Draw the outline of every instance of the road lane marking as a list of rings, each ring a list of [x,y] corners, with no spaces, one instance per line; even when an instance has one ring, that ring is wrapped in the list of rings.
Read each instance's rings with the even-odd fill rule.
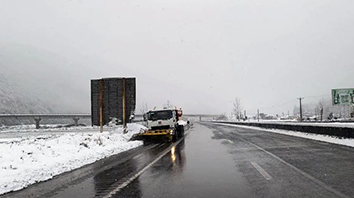
[[[305,177],[323,188],[331,192],[339,197],[344,198],[350,198],[350,197],[340,192],[329,186],[317,179],[303,171],[299,169],[287,162],[282,159],[274,154],[266,150],[255,144],[243,139],[244,138],[236,137],[237,138],[242,141],[254,146],[255,147],[260,150],[273,157],[292,169]]]
[[[123,183],[121,184],[117,187],[108,193],[107,195],[103,196],[103,198],[109,198],[111,197],[122,189],[129,185],[129,184],[141,175],[148,169],[154,165],[157,162],[164,156],[168,153],[171,152],[171,148],[174,146],[176,146],[183,140],[185,136],[176,142],[172,144],[167,148],[154,160],[153,161],[138,172],[129,178]]]
[[[255,162],[251,162],[252,166],[267,180],[271,180],[272,178],[266,171]]]

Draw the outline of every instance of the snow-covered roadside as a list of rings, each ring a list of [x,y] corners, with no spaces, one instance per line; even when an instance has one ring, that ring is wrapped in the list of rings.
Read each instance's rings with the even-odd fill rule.
[[[302,132],[298,132],[285,130],[273,129],[267,129],[259,127],[255,127],[242,125],[238,125],[228,124],[219,123],[217,124],[223,125],[236,127],[243,128],[260,130],[264,131],[269,132],[287,135],[305,138],[319,141],[331,143],[348,146],[353,147],[354,147],[354,139],[341,139],[337,137],[327,136],[328,135],[314,134]]]
[[[21,189],[33,183],[50,179],[54,176],[80,167],[84,165],[92,163],[98,160],[142,145],[141,141],[128,141],[132,135],[146,128],[138,124],[128,124],[127,133],[123,135],[123,130],[120,126],[109,132],[105,132],[101,133],[97,132],[67,133],[59,134],[49,134],[41,136],[29,137],[25,137],[19,140],[0,142],[0,195],[7,192]]]
[[[67,131],[81,129],[90,129],[94,127],[90,126],[86,126],[70,127],[64,127],[67,125],[63,124],[49,124],[45,125],[41,125],[40,127],[42,128],[38,129],[37,130],[35,125],[24,125],[6,126],[0,126],[0,133],[8,133],[22,131],[31,132],[50,131]]]
[[[19,126],[13,126],[2,128],[0,126],[0,142],[11,141],[19,141],[25,138],[27,138],[44,137],[50,135],[50,136],[57,135],[62,135],[66,133],[72,133],[91,132],[95,132],[99,131],[99,127],[95,126],[82,126],[62,127],[58,128],[53,125],[52,125],[38,129],[33,128],[31,125],[21,125]],[[110,131],[114,129],[113,127],[105,127],[105,131]]]

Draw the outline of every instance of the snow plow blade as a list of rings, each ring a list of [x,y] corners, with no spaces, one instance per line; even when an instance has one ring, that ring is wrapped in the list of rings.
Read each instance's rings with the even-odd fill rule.
[[[171,134],[172,130],[170,129],[166,130],[148,130],[142,133],[134,134],[130,140],[131,141],[138,140],[142,140],[148,142],[159,142],[172,141],[173,137]]]

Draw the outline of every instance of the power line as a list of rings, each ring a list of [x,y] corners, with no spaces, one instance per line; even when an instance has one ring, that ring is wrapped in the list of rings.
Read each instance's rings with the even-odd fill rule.
[[[261,109],[263,112],[263,110],[267,110],[277,108],[283,106],[292,102],[295,102],[296,100],[300,100],[300,98],[296,98],[298,99],[292,99],[283,103],[282,103],[278,105],[274,105],[263,108],[258,108]],[[318,95],[306,96],[302,97],[301,96],[301,100],[305,98],[314,98],[325,97],[327,98],[332,97],[328,94],[321,94],[323,95]]]
[[[332,97],[328,94],[324,94],[326,95],[322,95],[310,96],[304,96],[304,98],[312,98],[323,97],[327,96],[325,97]]]
[[[261,108],[263,110],[267,110],[273,108],[279,107],[287,104],[291,102],[293,102],[297,99],[294,99],[290,100],[281,104],[277,105],[269,106],[271,107]]]
[[[267,110],[273,108],[279,107],[287,104],[291,102],[293,102],[298,99],[298,98],[296,99],[292,99],[288,101],[278,105],[273,105],[268,107],[262,108],[260,109]],[[328,94],[324,95],[320,95],[306,96],[302,97],[303,98],[311,98],[322,97],[326,97],[324,96],[331,97],[329,96],[328,95]]]

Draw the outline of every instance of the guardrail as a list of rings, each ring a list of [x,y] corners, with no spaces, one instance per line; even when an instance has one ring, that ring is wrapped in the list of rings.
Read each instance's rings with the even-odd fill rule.
[[[343,138],[354,138],[354,128],[347,127],[325,126],[313,126],[309,125],[293,124],[289,124],[283,123],[285,124],[275,123],[259,123],[235,122],[217,121],[217,123],[221,123],[237,125],[241,125],[252,126],[271,129],[278,129],[296,131],[310,133],[315,134],[319,134],[333,136]]]
[[[80,119],[81,118],[91,118],[91,114],[0,114],[0,118],[27,118],[34,119],[34,120],[36,124],[36,128],[39,129],[40,127],[40,122],[42,119],[43,118],[72,118],[74,121],[75,126],[78,126],[78,122]]]

